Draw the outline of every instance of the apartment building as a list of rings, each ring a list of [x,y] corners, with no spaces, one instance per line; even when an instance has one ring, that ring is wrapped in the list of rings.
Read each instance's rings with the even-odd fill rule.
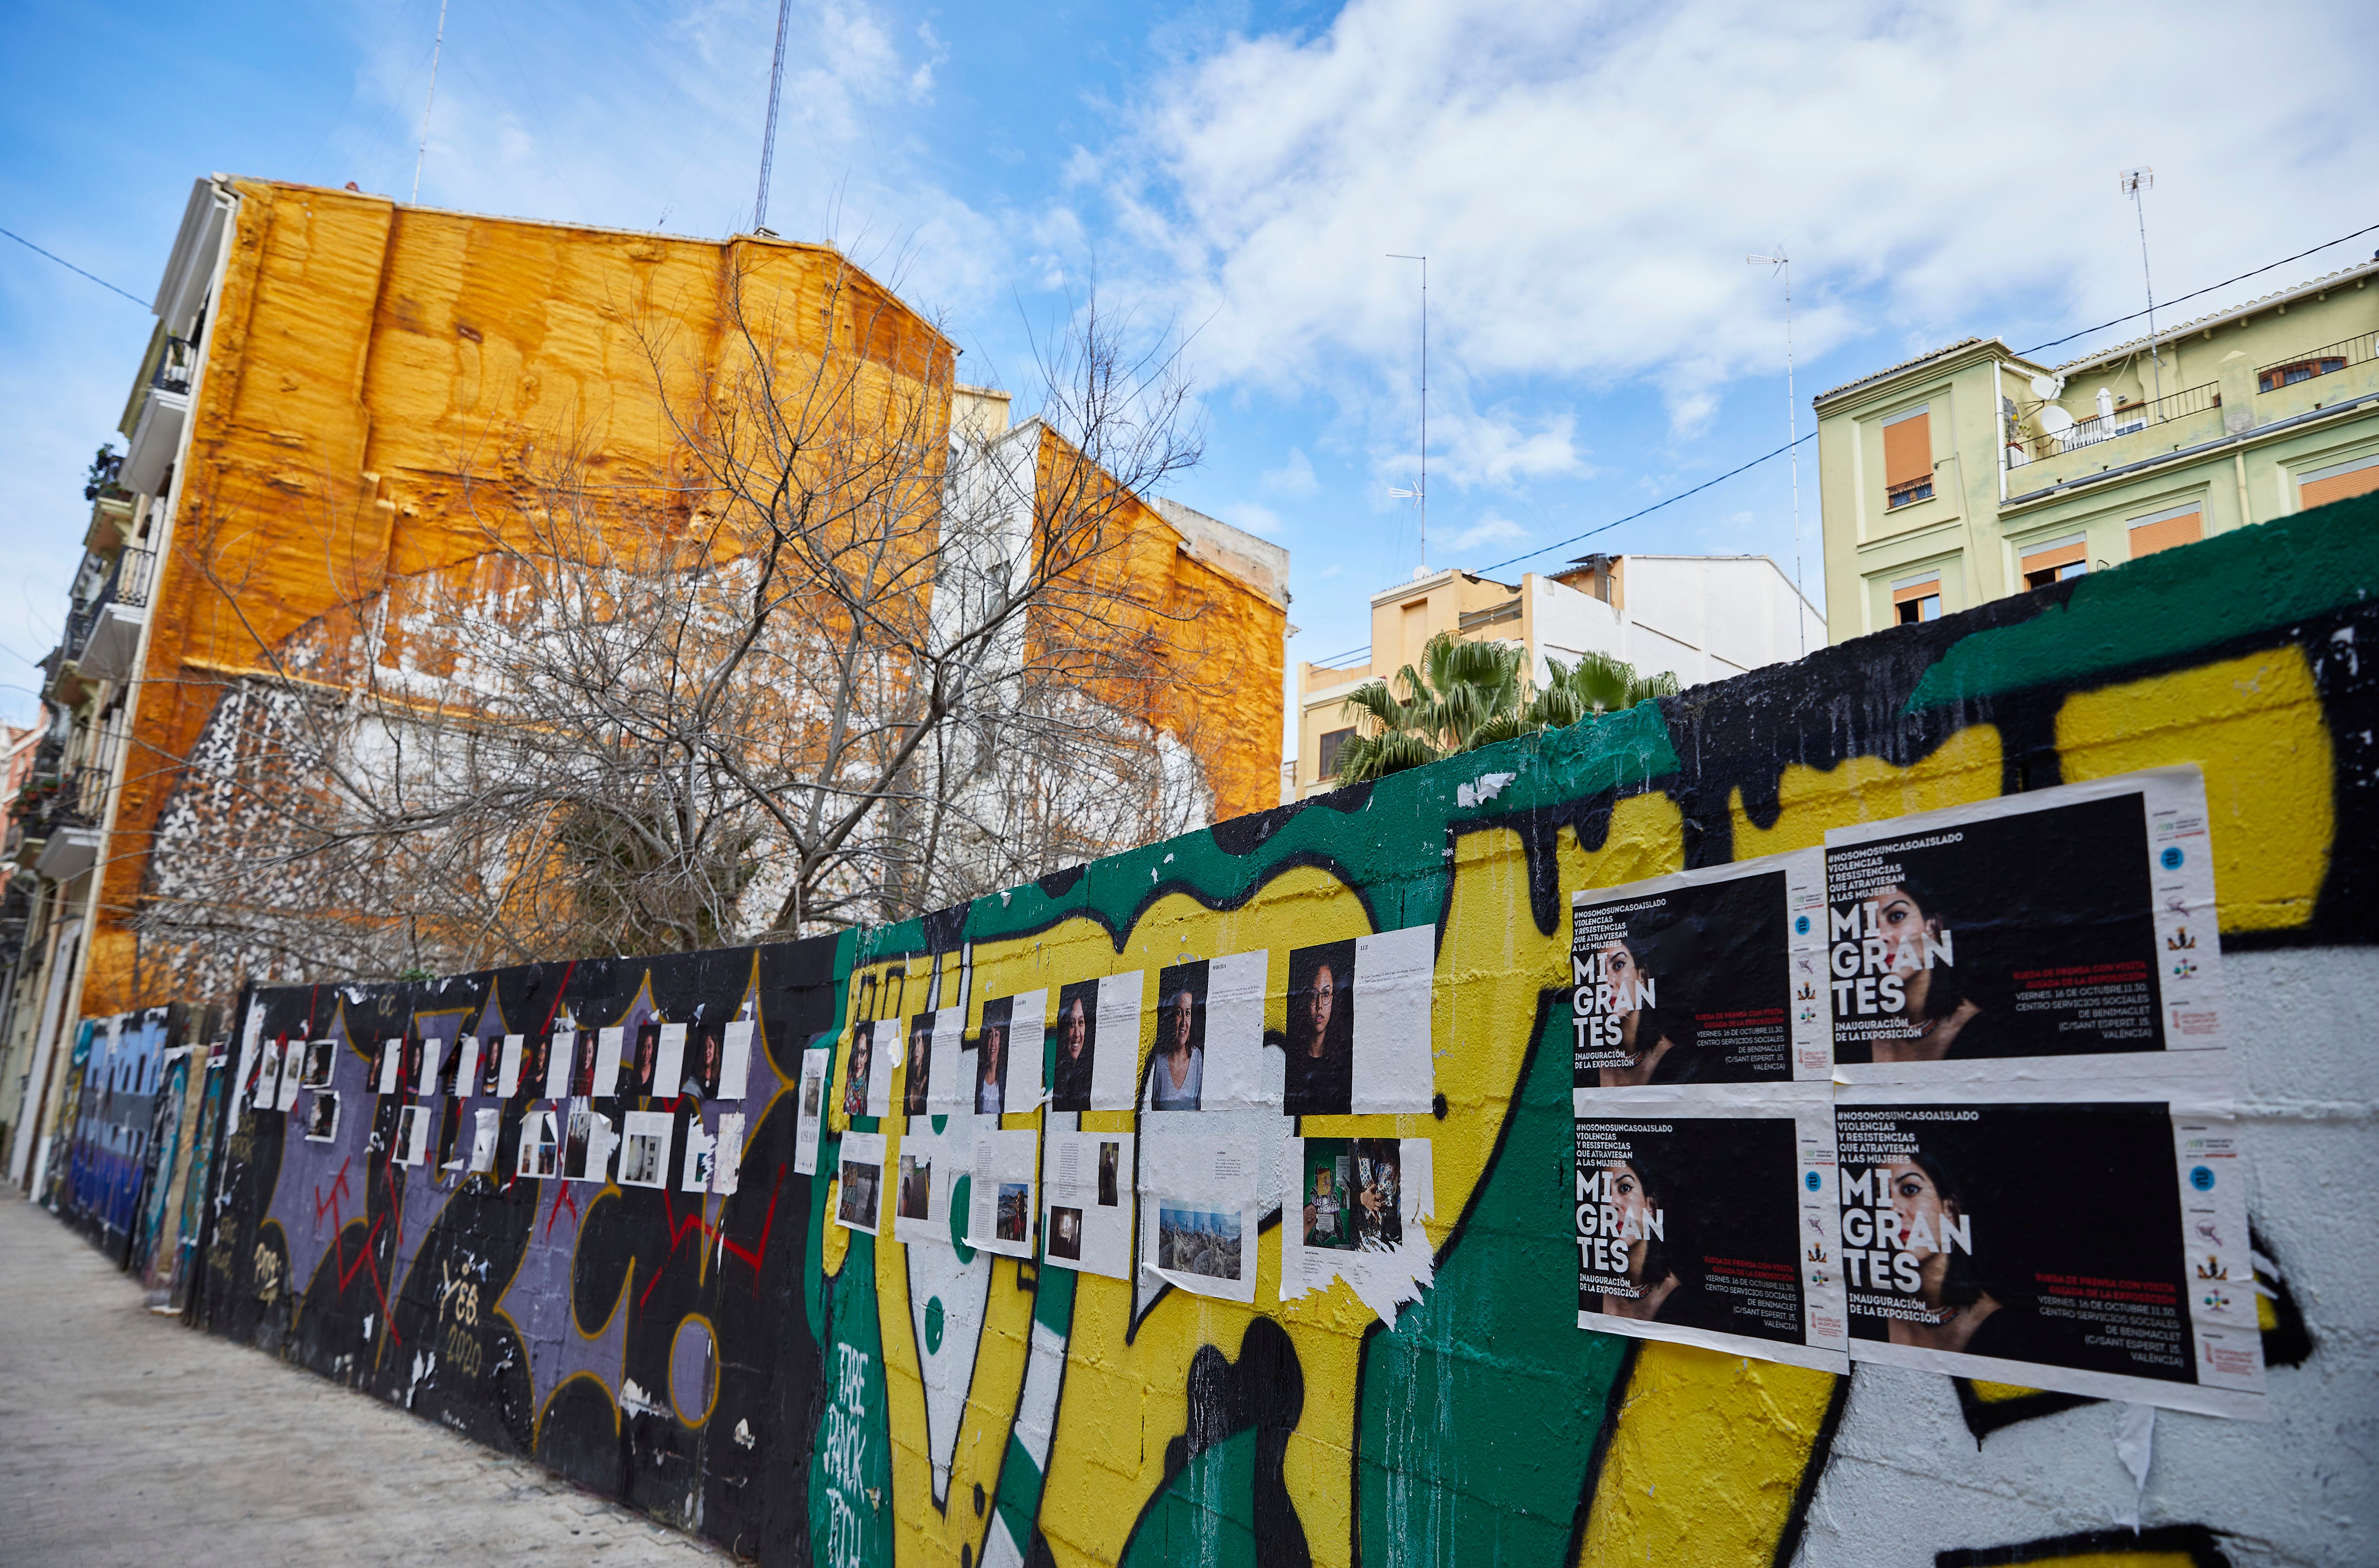
[[[1466,640],[1500,640],[1526,648],[1532,680],[1548,679],[1548,657],[1572,662],[1589,651],[1624,659],[1643,673],[1673,672],[1685,688],[1793,658],[1826,643],[1826,620],[1768,556],[1596,555],[1577,558],[1558,573],[1524,574],[1516,585],[1457,570],[1442,571],[1371,596],[1371,644],[1353,659],[1298,666],[1299,724],[1297,757],[1285,770],[1285,792],[1299,799],[1332,789],[1339,747],[1355,732],[1344,702],[1359,686],[1418,662],[1430,637],[1447,631]]]
[[[60,645],[42,662],[51,725],[38,743],[8,847],[25,914],[0,1023],[0,1080],[18,1112],[5,1158],[12,1179],[26,1181],[78,1020],[221,990],[191,982],[143,911],[205,902],[211,891],[172,865],[175,845],[200,836],[230,775],[255,779],[258,730],[282,704],[337,705],[360,659],[398,674],[434,705],[453,657],[407,651],[404,618],[440,593],[501,607],[507,587],[490,576],[489,529],[519,528],[537,502],[526,471],[540,443],[579,452],[587,494],[664,498],[618,513],[610,525],[658,538],[684,526],[693,473],[679,416],[762,354],[798,369],[839,355],[873,407],[925,408],[898,450],[929,452],[935,440],[1002,440],[1026,472],[1081,482],[1082,462],[1034,423],[1009,432],[1006,396],[956,382],[957,345],[832,247],[750,234],[721,241],[441,211],[361,192],[218,175],[196,181],[155,298],[156,327],[123,414],[121,466],[94,477],[94,503]],[[1197,682],[1158,678],[1105,702],[1195,777],[1189,796],[1211,819],[1275,804],[1286,602],[1286,554],[1185,508],[1159,506],[1116,487],[1121,546],[1102,559],[1106,599],[1174,634],[1165,655],[1198,669]],[[335,923],[341,892],[302,888]],[[394,625],[399,636],[367,645],[358,628]],[[245,967],[241,949],[210,958],[217,971]],[[1023,508],[1027,530],[1045,516],[1037,490]],[[678,356],[658,369],[649,348],[665,341]]]
[[[1829,633],[1833,642],[1950,612],[2379,488],[2379,256],[2368,262],[2059,365],[2018,355],[1999,338],[1971,338],[1823,393],[1817,398]]]

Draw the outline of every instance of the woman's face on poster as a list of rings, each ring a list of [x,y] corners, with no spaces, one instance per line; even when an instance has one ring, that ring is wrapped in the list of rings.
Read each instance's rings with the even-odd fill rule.
[[[1910,1252],[1921,1261],[1935,1255],[1945,1217],[1955,1217],[1959,1210],[1955,1202],[1945,1199],[1929,1175],[1919,1165],[1910,1161],[1887,1166],[1889,1188],[1900,1230],[1902,1249]],[[1919,1236],[1931,1240],[1932,1244],[1912,1246],[1909,1237]]]
[[[1086,1012],[1080,997],[1068,1004],[1061,1019],[1061,1037],[1069,1058],[1079,1058],[1085,1045],[1087,1026]]]
[[[1886,945],[1885,952],[1892,972],[1912,974],[1924,968],[1925,935],[1939,936],[1938,919],[1929,919],[1906,889],[1895,885],[1880,889],[1870,901],[1875,911],[1876,927]]]
[[[1637,1011],[1637,995],[1641,973],[1636,956],[1624,943],[1614,941],[1604,945],[1600,951],[1605,974],[1613,1000],[1613,1007],[1624,1014]]]
[[[1628,1164],[1622,1163],[1604,1166],[1611,1203],[1621,1220],[1621,1236],[1634,1246],[1641,1246],[1650,1232],[1648,1223],[1653,1204],[1639,1175]]]
[[[1177,1054],[1186,1053],[1190,1045],[1194,1018],[1194,998],[1192,993],[1185,989],[1175,995],[1168,1014],[1168,1028],[1167,1036],[1170,1049]]]
[[[997,1082],[1004,1045],[1005,1026],[993,1024],[986,1027],[983,1035],[982,1055],[983,1076],[986,1081]]]
[[[1317,968],[1309,1002],[1309,1013],[1312,1037],[1310,1048],[1313,1055],[1320,1055],[1324,1047],[1334,1007],[1337,982],[1332,966],[1325,963]]]
[[[865,1031],[855,1036],[852,1054],[852,1064],[850,1075],[853,1080],[863,1080],[867,1074],[872,1055],[872,1036]]]

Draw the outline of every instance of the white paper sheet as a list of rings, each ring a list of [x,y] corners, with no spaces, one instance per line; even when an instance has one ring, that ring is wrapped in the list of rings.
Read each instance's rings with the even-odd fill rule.
[[[739,1188],[746,1121],[744,1112],[721,1112],[718,1119],[714,1152],[713,1191],[719,1196],[732,1196]]]
[[[1129,1133],[1090,1132],[1052,1125],[1043,1138],[1041,1196],[1044,1261],[1049,1265],[1125,1280],[1130,1279],[1134,1251],[1135,1136]],[[1053,1114],[1052,1120],[1071,1124],[1077,1118]]]
[[[564,1140],[562,1173],[564,1179],[599,1183],[608,1181],[617,1136],[610,1117],[593,1109],[589,1101],[582,1100],[573,1103]]]
[[[419,1104],[409,1104],[400,1108],[392,1158],[396,1164],[408,1168],[420,1166],[426,1160],[431,1106]]]
[[[498,1074],[497,1096],[509,1101],[518,1091],[525,1046],[525,1034],[512,1033],[503,1037]]]
[[[673,1121],[670,1112],[631,1111],[625,1113],[619,1177],[621,1185],[659,1188],[667,1184]]]
[[[1008,1115],[1030,1112],[1041,1102],[1046,1036],[1046,1019],[1049,992],[1044,988],[1017,995],[1011,1001],[1008,1041],[1004,1066],[1004,1108]]]
[[[682,1160],[680,1190],[687,1192],[707,1192],[713,1185],[715,1169],[716,1140],[704,1125],[704,1116],[715,1114],[703,1110],[689,1118],[687,1142]]]
[[[723,1029],[720,1080],[718,1097],[724,1100],[740,1101],[746,1097],[756,1025],[752,1019],[730,1021]]]
[[[458,1099],[467,1099],[476,1095],[477,1091],[481,1049],[481,1043],[476,1035],[465,1034],[459,1040],[453,1094]]]
[[[625,1026],[610,1026],[598,1030],[593,1093],[596,1098],[610,1098],[618,1096],[625,1043]]]
[[[940,1116],[972,1112],[973,1092],[970,1069],[974,1059],[963,1052],[964,1009],[960,1007],[939,1008],[933,1016],[931,1037],[932,1062],[927,1086],[927,1105],[930,1112]],[[916,1067],[912,1061],[909,1069],[912,1074]]]
[[[905,1243],[951,1247],[956,1229],[951,1219],[954,1187],[972,1167],[975,1118],[964,1116],[946,1117],[908,1116],[896,1146],[888,1139],[887,1200],[895,1237]],[[912,1052],[911,1066],[915,1064],[917,1053]]]
[[[1135,1106],[1148,976],[1143,970],[1100,978],[1098,989],[1097,1052],[1093,1073],[1092,1109],[1130,1110]]]
[[[1031,1129],[1002,1131],[986,1128],[977,1130],[973,1141],[967,1236],[969,1244],[983,1250],[1020,1258],[1033,1256],[1038,1135]]]
[[[1140,1258],[1143,1275],[1197,1294],[1246,1302],[1254,1300],[1260,1221],[1257,1140],[1243,1124],[1198,1113],[1150,1113],[1142,1117],[1140,1143]]]
[[[468,1163],[468,1171],[472,1174],[492,1173],[497,1153],[501,1128],[501,1110],[492,1107],[476,1109],[474,1131]]]
[[[683,1082],[684,1055],[688,1031],[686,1023],[663,1023],[659,1028],[654,1079],[654,1093],[659,1097],[675,1097]]]
[[[846,1228],[872,1235],[877,1235],[887,1183],[884,1178],[885,1137],[879,1133],[846,1132],[840,1137],[837,1168],[834,1221]]]
[[[261,1004],[252,1002],[245,1022],[235,1077],[233,1081],[231,1116],[235,1126],[250,1103],[251,1069],[255,1067],[261,1039],[264,1013]]]
[[[272,1112],[278,1107],[281,1075],[282,1047],[280,1042],[265,1041],[260,1043],[257,1076],[254,1092],[254,1104],[259,1112]]]
[[[402,1038],[393,1037],[383,1041],[378,1065],[377,1093],[392,1094],[400,1092],[405,1043]]]
[[[571,1092],[571,1077],[574,1064],[574,1031],[558,1029],[550,1037],[543,1094],[545,1098],[558,1101],[568,1097]]]
[[[1431,987],[1435,960],[1435,928],[1430,924],[1358,937],[1356,943],[1353,1089],[1351,1108],[1355,1114],[1420,1113],[1431,1110],[1435,1089],[1431,1041]]]
[[[797,1135],[794,1167],[797,1174],[815,1175],[831,1050],[822,1046],[810,1048],[803,1053],[797,1116]]]

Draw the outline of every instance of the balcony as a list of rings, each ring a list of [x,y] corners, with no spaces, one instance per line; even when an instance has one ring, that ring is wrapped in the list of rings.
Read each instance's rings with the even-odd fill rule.
[[[97,597],[69,623],[68,646],[73,651],[79,621],[82,646],[69,654],[84,680],[121,681],[130,673],[137,658],[155,567],[155,551],[128,548],[119,554]]]
[[[2220,384],[2210,381],[2148,402],[2121,406],[2084,420],[2073,421],[2053,404],[2044,405],[2034,417],[2040,429],[2035,434],[2011,423],[2005,454],[2011,493],[2031,493],[2088,476],[2105,469],[2146,460],[2165,452],[2217,439],[2223,434]]]
[[[179,338],[168,338],[143,397],[117,482],[127,491],[159,494],[176,454],[187,416],[197,352],[191,344]]]

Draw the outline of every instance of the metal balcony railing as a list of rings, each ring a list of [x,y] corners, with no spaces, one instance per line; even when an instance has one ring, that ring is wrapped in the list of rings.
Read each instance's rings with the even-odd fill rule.
[[[2218,382],[2206,382],[2153,401],[2118,408],[2111,413],[2079,421],[2064,430],[2031,436],[2015,435],[2009,442],[2012,452],[2020,452],[2024,462],[2052,457],[2142,431],[2152,427],[2221,407]]]
[[[1466,633],[1488,626],[1522,618],[1522,601],[1517,597],[1485,609],[1461,613],[1458,617],[1458,633]]]
[[[2257,368],[2257,392],[2269,392],[2379,358],[2379,331],[2330,344],[2286,360]]]
[[[119,604],[138,608],[149,605],[156,561],[155,550],[127,547],[119,553],[115,569],[102,593],[102,603],[111,597]]]
[[[165,340],[163,350],[151,380],[151,388],[186,394],[189,390],[196,358],[195,346],[187,340],[169,337]]]

